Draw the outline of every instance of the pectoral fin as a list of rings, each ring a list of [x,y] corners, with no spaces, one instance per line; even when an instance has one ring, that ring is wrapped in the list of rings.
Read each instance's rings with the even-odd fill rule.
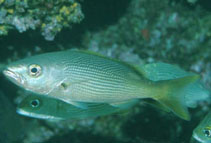
[[[61,100],[63,101],[74,106],[78,108],[84,109],[88,109],[88,107],[86,103],[73,101],[69,100]]]

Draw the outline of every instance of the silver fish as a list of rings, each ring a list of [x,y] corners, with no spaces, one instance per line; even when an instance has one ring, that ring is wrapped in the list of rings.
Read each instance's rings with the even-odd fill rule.
[[[206,116],[194,130],[193,133],[193,137],[197,140],[202,143],[211,143],[211,110]]]
[[[86,110],[87,106],[82,102],[99,103],[107,103],[115,107],[124,107],[129,106],[139,99],[147,98],[151,98],[159,102],[166,107],[182,118],[188,120],[190,119],[186,105],[185,96],[195,94],[193,90],[197,90],[197,93],[204,91],[198,87],[195,89],[188,85],[195,85],[199,79],[198,75],[190,73],[180,74],[176,79],[174,75],[178,72],[173,66],[169,65],[163,68],[160,68],[160,64],[151,64],[145,67],[137,67],[112,59],[88,52],[81,51],[69,50],[70,51],[52,52],[31,57],[9,64],[3,72],[5,76],[9,78],[11,81],[29,91],[58,99]],[[156,73],[158,81],[153,80],[153,73]],[[168,75],[168,78],[162,79],[163,75]],[[165,73],[171,73],[169,75]]]
[[[87,109],[82,109],[62,101],[54,98],[49,98],[49,97],[32,94],[30,94],[21,101],[18,105],[17,109],[17,113],[26,116],[40,119],[51,120],[60,120],[83,119],[93,117],[101,116],[111,114],[120,111],[124,110],[123,109],[114,107],[104,103],[102,104],[91,103],[87,103]]]

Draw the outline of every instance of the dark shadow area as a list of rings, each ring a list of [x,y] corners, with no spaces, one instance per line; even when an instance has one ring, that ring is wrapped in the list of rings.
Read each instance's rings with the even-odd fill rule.
[[[173,1],[177,3],[181,3],[188,8],[193,9],[193,11],[196,7],[200,6],[206,10],[209,11],[211,11],[211,1],[209,0],[198,0],[194,3],[191,3],[186,0],[171,0],[169,1]]]
[[[55,136],[46,142],[44,143],[71,143],[69,142],[74,143],[127,143],[125,142],[119,141],[113,138],[107,136],[95,135],[91,133],[83,132],[74,132],[72,131],[67,134],[62,136]]]
[[[116,1],[108,0],[101,1],[97,0],[86,0],[81,3],[82,7],[82,10],[85,16],[85,18],[80,24],[76,24],[70,29],[67,28],[62,30],[60,33],[58,33],[54,41],[46,41],[42,35],[41,34],[39,30],[33,31],[35,30],[28,30],[27,32],[21,33],[20,33],[15,30],[10,31],[8,35],[9,36],[1,36],[0,39],[0,60],[2,61],[11,55],[11,50],[6,49],[6,47],[14,47],[16,51],[21,49],[26,51],[32,49],[36,46],[42,47],[46,51],[50,51],[57,50],[57,45],[61,44],[64,46],[72,45],[80,47],[82,35],[87,31],[91,31],[98,30],[107,26],[114,24],[118,21],[120,17],[124,15],[131,0],[114,0]]]
[[[84,1],[82,4],[82,11],[83,11],[85,15],[85,20],[81,23],[90,30],[95,30],[108,25],[114,24],[118,21],[120,17],[124,15],[131,0],[114,0],[116,1],[111,0],[107,0],[101,1],[97,0],[94,0],[90,1]]]
[[[191,118],[191,120],[187,122],[185,121],[183,122],[182,120],[181,122],[180,126],[181,125],[183,130],[182,131],[180,134],[179,138],[179,142],[183,142],[182,141],[186,143],[186,142],[189,143],[191,139],[192,135],[192,132],[197,125],[198,122],[199,124],[199,119],[198,117],[194,117],[195,112],[200,110],[198,109],[194,109],[194,110],[190,108],[189,107],[190,115],[192,115]]]
[[[63,44],[67,43],[71,43],[77,46],[79,46],[81,42],[81,38],[85,31],[96,31],[118,22],[119,18],[121,18],[126,12],[131,0],[114,0],[116,1],[108,0],[101,1],[97,0],[92,0],[90,1],[86,0],[81,3],[82,7],[82,12],[84,13],[85,17],[80,24],[75,24],[70,30],[68,29],[63,29],[61,33],[58,34],[55,40],[56,43],[63,43]]]
[[[14,103],[13,101],[15,97],[17,97],[16,92],[18,88],[17,86],[5,78],[1,72],[0,77],[0,91],[2,91],[7,97],[11,102],[13,105]]]
[[[15,143],[22,140],[26,130],[28,124],[22,120],[21,116],[17,114],[16,113],[16,108],[13,104],[13,100],[9,100],[9,95],[5,94],[7,93],[2,92],[2,88],[0,86],[0,143]]]
[[[200,5],[204,8],[209,11],[211,11],[211,1],[209,0],[199,0],[198,3]]]
[[[40,34],[38,31],[29,30],[29,31],[22,33],[17,32],[19,31],[13,30],[11,31],[10,31],[8,36],[4,36],[0,37],[0,60],[2,61],[8,58],[8,57],[12,57],[11,54],[15,51],[32,51],[32,49],[36,46],[46,47],[47,48],[52,47],[56,44],[53,42],[49,42],[44,39]],[[23,53],[21,52],[17,53],[19,54]],[[19,56],[21,56],[20,54]]]
[[[179,120],[176,116],[171,113],[165,115],[165,114],[160,113],[163,112],[152,107],[149,105],[145,106],[147,107],[142,107],[144,108],[143,112],[133,115],[135,116],[129,117],[133,120],[128,120],[124,125],[122,128],[124,134],[130,138],[136,138],[138,137],[148,142],[165,143],[172,143],[187,142],[189,141],[189,137],[192,133],[189,134],[191,123],[183,120]],[[182,128],[188,129],[181,132],[184,132],[185,136],[181,135],[179,131],[178,130]]]

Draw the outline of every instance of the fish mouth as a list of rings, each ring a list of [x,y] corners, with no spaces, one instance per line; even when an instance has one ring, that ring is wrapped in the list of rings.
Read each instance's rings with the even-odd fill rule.
[[[193,136],[197,141],[202,142],[204,141],[202,140],[194,131]]]
[[[26,111],[20,108],[18,108],[17,107],[16,112],[21,115],[30,117],[34,117],[34,114]]]
[[[17,73],[9,69],[5,69],[7,70],[3,70],[3,74],[10,80],[15,83],[24,84],[24,81],[22,77]]]
[[[46,120],[50,120],[54,121],[65,120],[63,118],[52,116],[51,115],[39,114],[32,112],[28,112],[20,108],[17,108],[16,111],[17,113],[23,116],[34,118]]]

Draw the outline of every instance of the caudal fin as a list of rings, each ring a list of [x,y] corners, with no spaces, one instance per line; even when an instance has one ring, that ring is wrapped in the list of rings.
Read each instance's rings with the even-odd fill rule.
[[[151,63],[153,64],[149,64],[142,66],[136,66],[141,73],[147,78],[153,81],[169,80],[186,77],[187,76],[191,76],[196,74],[193,73],[184,71],[184,70],[175,65],[173,65],[165,63]],[[203,101],[207,101],[209,98],[210,93],[203,85],[198,79],[197,81],[192,83],[188,85],[184,91],[185,96],[186,106],[189,107],[193,108],[197,107],[198,102]]]
[[[198,75],[190,75],[190,76],[169,80],[157,81],[158,89],[158,93],[156,97],[155,95],[155,99],[157,100],[168,108],[181,118],[186,120],[190,120],[190,116],[185,102],[185,98],[187,91],[186,91],[189,84],[193,83],[200,78],[199,77]]]

